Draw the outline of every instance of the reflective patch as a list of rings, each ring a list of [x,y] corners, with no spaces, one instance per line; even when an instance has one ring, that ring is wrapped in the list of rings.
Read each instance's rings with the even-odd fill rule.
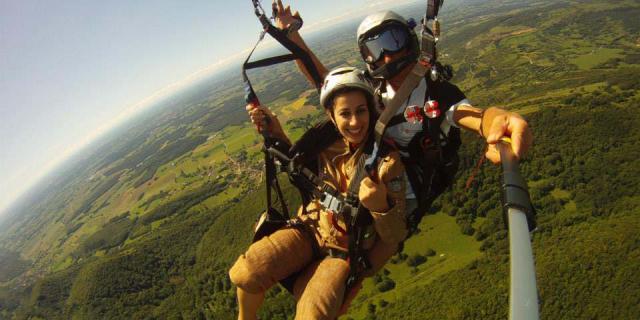
[[[433,119],[439,116],[440,115],[440,111],[438,107],[438,102],[434,100],[430,100],[425,103],[424,110],[425,115],[430,118]]]
[[[412,105],[414,106],[408,106],[404,111],[404,116],[407,122],[414,124],[417,123],[421,123],[423,120],[423,116],[421,112],[420,107],[416,105]]]

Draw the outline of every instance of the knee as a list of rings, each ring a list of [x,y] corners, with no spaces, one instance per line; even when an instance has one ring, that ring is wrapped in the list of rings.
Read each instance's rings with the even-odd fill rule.
[[[265,271],[248,262],[245,255],[241,255],[229,271],[229,276],[232,283],[238,287],[249,293],[253,293],[254,294],[264,292],[272,286],[276,282],[271,280],[268,274],[265,274]]]

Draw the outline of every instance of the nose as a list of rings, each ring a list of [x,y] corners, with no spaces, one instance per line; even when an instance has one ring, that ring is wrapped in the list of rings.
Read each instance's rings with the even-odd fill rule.
[[[350,117],[349,121],[349,125],[353,127],[358,125],[359,120],[357,115],[354,115]]]
[[[386,64],[398,59],[401,58],[407,54],[408,54],[409,50],[408,48],[405,48],[393,53],[384,52],[383,54],[383,58],[384,64]]]
[[[393,61],[394,56],[393,54],[385,53],[384,56],[383,60],[385,64],[390,63],[392,61]]]
[[[387,53],[385,52],[383,56],[385,57],[383,59],[385,64],[389,63],[395,60],[400,56],[404,53],[403,52]]]

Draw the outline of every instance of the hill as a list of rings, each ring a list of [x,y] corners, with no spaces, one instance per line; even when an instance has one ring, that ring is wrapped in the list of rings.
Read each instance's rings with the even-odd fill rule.
[[[259,139],[246,120],[238,76],[218,76],[120,128],[48,179],[37,195],[3,224],[0,236],[0,318],[66,319],[71,318],[155,318],[232,319],[236,310],[235,292],[225,272],[249,243],[251,222],[264,207]],[[594,1],[469,1],[444,4],[441,60],[456,67],[454,82],[480,107],[500,104],[524,114],[531,123],[536,141],[530,155],[522,165],[538,214],[539,228],[532,235],[543,319],[609,318],[632,319],[640,315],[640,284],[634,271],[639,269],[640,179],[637,174],[640,158],[640,79],[639,4],[633,1],[598,2]],[[422,221],[421,230],[377,277],[370,278],[346,318],[361,319],[478,319],[505,319],[508,308],[508,246],[499,208],[499,169],[485,164],[469,189],[463,187],[483,148],[476,136],[465,135],[458,184],[435,204],[433,212]],[[322,115],[315,107],[317,96],[290,63],[252,74],[262,101],[274,108],[295,138]],[[356,20],[329,34],[318,36],[310,46],[332,67],[347,62],[362,66],[354,45]],[[265,319],[291,319],[294,307],[292,299],[279,288],[270,291],[261,315]],[[398,9],[403,14],[418,19],[424,3]],[[297,194],[289,186],[285,191],[293,207]]]

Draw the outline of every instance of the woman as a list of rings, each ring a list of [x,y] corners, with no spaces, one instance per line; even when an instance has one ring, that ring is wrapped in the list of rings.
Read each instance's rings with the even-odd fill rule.
[[[237,287],[239,306],[239,319],[255,319],[257,310],[263,301],[265,291],[279,281],[298,272],[292,291],[297,301],[296,319],[334,319],[339,313],[344,301],[351,301],[355,292],[345,299],[346,281],[349,275],[350,265],[345,259],[348,255],[349,239],[347,224],[343,216],[322,207],[318,200],[313,200],[299,214],[297,218],[301,227],[285,227],[253,243],[244,255],[240,256],[230,271],[231,280]],[[326,76],[321,93],[320,101],[328,117],[339,134],[338,138],[317,153],[318,174],[323,181],[345,195],[356,172],[374,125],[375,113],[373,90],[361,71],[354,68],[337,68]],[[400,242],[406,237],[407,231],[404,219],[405,201],[404,169],[397,153],[389,152],[380,162],[376,181],[368,177],[361,180],[358,193],[360,204],[370,211],[373,223],[367,229],[361,247],[365,252],[371,266],[364,275],[375,274],[396,251]],[[288,141],[277,119],[266,107],[247,107],[251,120],[259,130],[268,130],[272,136]],[[266,116],[270,119],[266,128],[262,128]]]

